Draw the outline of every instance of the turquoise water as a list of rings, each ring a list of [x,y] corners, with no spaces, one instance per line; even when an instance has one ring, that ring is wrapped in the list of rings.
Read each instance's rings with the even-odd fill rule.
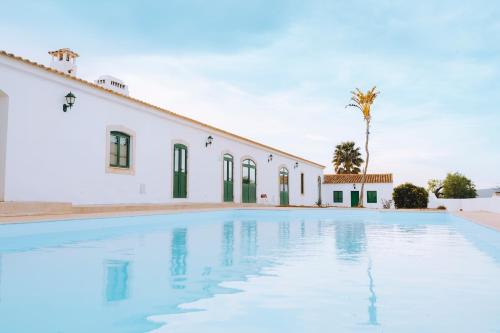
[[[435,213],[410,213],[312,209],[284,211],[231,211],[38,223],[15,225],[0,225],[0,332],[10,333],[33,332],[48,333],[225,332],[238,333],[283,332],[500,332],[500,233],[445,214]]]

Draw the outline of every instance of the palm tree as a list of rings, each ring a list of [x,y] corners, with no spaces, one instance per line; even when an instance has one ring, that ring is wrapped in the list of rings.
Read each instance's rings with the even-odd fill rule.
[[[332,162],[334,165],[334,169],[337,174],[359,174],[361,170],[360,169],[361,164],[364,162],[361,156],[360,149],[359,147],[355,147],[355,143],[351,141],[347,141],[336,145],[334,155]]]
[[[366,175],[369,161],[369,152],[368,148],[370,124],[371,118],[371,106],[379,93],[375,86],[370,90],[364,93],[357,88],[356,87],[356,91],[351,92],[352,96],[350,100],[354,102],[345,107],[353,107],[357,108],[362,111],[363,117],[365,121],[366,125],[366,137],[365,144],[366,158],[366,162],[363,170],[361,192],[358,207],[363,207],[364,188]]]

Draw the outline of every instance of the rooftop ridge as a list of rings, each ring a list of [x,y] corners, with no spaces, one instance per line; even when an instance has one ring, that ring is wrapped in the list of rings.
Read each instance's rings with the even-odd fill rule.
[[[227,131],[180,114],[174,112],[135,98],[107,89],[89,81],[78,78],[30,60],[2,50],[0,50],[0,55],[38,68],[80,83],[110,94],[123,98],[127,100],[169,115],[205,128],[246,142],[247,143],[261,147],[276,153],[314,165],[325,169],[325,166],[315,162],[267,145]]]
[[[363,175],[361,174],[325,174],[323,184],[342,184],[357,183],[361,183]],[[365,183],[393,183],[393,173],[375,173],[373,174],[366,174]]]

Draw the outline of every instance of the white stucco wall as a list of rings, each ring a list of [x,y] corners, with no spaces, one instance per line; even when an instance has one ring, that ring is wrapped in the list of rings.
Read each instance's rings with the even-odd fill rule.
[[[5,172],[6,155],[7,131],[8,117],[7,119],[8,113],[8,97],[5,93],[0,90],[0,202],[4,199]]]
[[[434,194],[430,192],[429,197],[429,201],[428,208],[436,208],[439,206],[444,206],[449,211],[487,211],[496,213],[500,213],[500,196],[494,196],[490,198],[482,198],[460,199],[446,199],[436,198]]]
[[[361,191],[361,183],[356,183],[354,188],[353,184],[322,184],[322,203],[330,206],[339,207],[351,207],[351,191]],[[378,184],[368,183],[370,184],[365,184],[364,207],[371,208],[383,208],[382,200],[392,200],[393,184],[391,183],[382,183]],[[366,192],[369,191],[377,191],[377,203],[368,203]],[[335,191],[343,191],[343,203],[334,203],[333,192]]]
[[[223,202],[222,165],[224,152],[234,156],[234,202],[241,202],[241,161],[246,158],[252,158],[257,166],[257,197],[259,203],[279,204],[279,168],[284,165],[289,169],[290,189],[289,200],[292,205],[312,205],[318,200],[317,177],[322,175],[322,168],[314,164],[299,160],[299,168],[293,168],[296,159],[278,153],[206,128],[200,125],[157,111],[145,106],[8,58],[0,55],[0,89],[9,96],[5,196],[5,201],[30,201],[71,202],[77,204],[144,203],[210,202]],[[129,129],[134,133],[133,175],[106,173],[107,128],[114,126]],[[173,145],[178,142],[188,145],[188,199],[172,199],[172,185]],[[75,106],[65,114],[62,110],[65,96],[71,90],[77,97]],[[305,175],[305,193],[300,195],[300,175],[303,171]],[[210,134],[214,138],[212,146],[205,148],[205,141]],[[274,157],[271,163],[267,162],[270,152]],[[261,199],[260,194],[267,194],[267,199]],[[140,193],[141,186],[145,193]]]

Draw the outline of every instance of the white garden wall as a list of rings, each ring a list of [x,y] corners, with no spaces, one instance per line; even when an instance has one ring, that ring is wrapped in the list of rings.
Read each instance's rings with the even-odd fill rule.
[[[494,196],[490,198],[482,198],[460,199],[446,199],[436,198],[434,194],[429,194],[429,201],[428,208],[436,208],[439,206],[444,206],[447,210],[452,211],[487,211],[496,213],[500,213],[500,196]]]
[[[259,203],[279,205],[279,168],[285,166],[289,171],[290,188],[289,199],[291,205],[313,205],[318,199],[317,178],[322,175],[322,167],[318,165],[280,153],[184,119],[170,115],[139,103],[134,102],[5,56],[0,56],[0,89],[8,98],[8,113],[5,180],[5,201],[71,202],[77,204],[158,203],[197,202],[223,202],[222,164],[224,152],[234,156],[234,202],[241,202],[241,162],[246,158],[252,158],[257,164],[257,197]],[[133,135],[133,172],[129,174],[106,173],[107,129],[114,127],[124,128]],[[179,142],[188,145],[188,197],[184,199],[172,199],[172,187],[173,145]],[[65,114],[62,110],[65,95],[70,91],[77,96],[75,106]],[[305,174],[305,193],[300,193],[300,173]],[[207,148],[204,143],[209,135],[214,136],[213,144]],[[268,162],[269,153],[274,155],[272,161]],[[261,194],[267,194],[267,199],[260,198]],[[298,160],[298,168],[293,167]]]

